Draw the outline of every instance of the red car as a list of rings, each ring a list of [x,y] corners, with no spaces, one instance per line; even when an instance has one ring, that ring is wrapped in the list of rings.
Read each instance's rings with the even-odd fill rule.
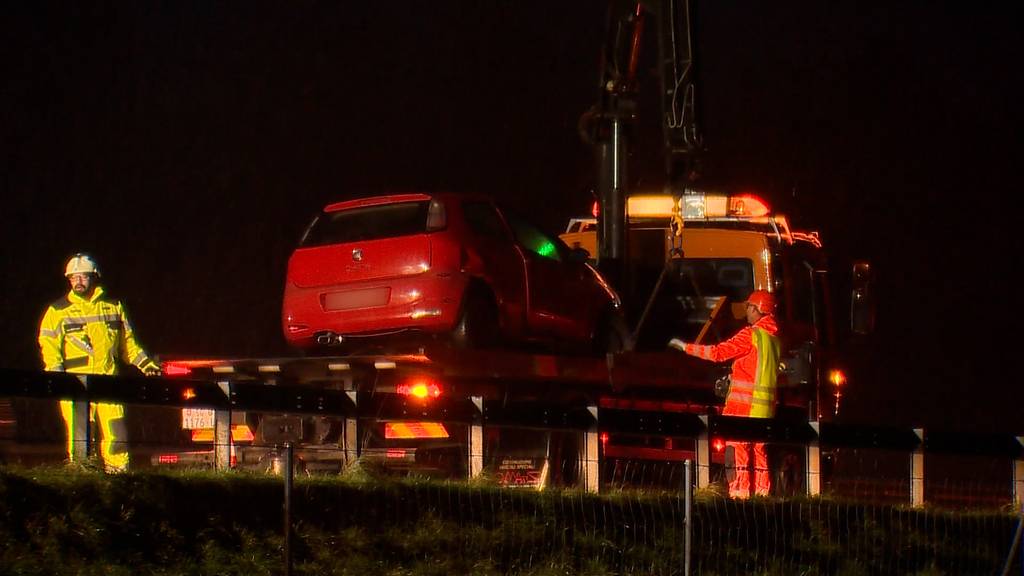
[[[617,295],[587,260],[586,251],[569,249],[563,242],[479,195],[406,193],[351,200],[330,204],[313,220],[289,261],[283,299],[282,324],[288,344],[305,350],[331,347],[349,352],[359,349],[358,343],[380,343],[384,336],[421,335],[448,338],[459,347],[481,348],[504,344],[540,343],[556,348],[601,352],[621,349],[628,340]]]

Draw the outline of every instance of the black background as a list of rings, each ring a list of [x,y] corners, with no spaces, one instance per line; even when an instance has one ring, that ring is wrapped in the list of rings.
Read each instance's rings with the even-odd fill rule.
[[[396,189],[479,190],[505,199],[554,231],[589,208],[594,169],[590,149],[578,138],[577,121],[596,98],[606,9],[602,2],[401,2],[268,4],[203,2],[23,3],[3,8],[0,148],[3,160],[0,257],[5,295],[0,301],[0,367],[39,368],[35,334],[45,306],[66,291],[62,265],[73,252],[88,251],[98,259],[108,288],[127,303],[143,345],[155,354],[252,356],[284,353],[278,313],[285,263],[306,222],[326,201]],[[759,190],[798,227],[819,230],[838,270],[857,257],[874,263],[881,300],[877,333],[871,341],[855,343],[846,418],[902,424],[1021,431],[1017,329],[1019,249],[1019,35],[1011,9],[939,2],[877,3],[805,1],[781,3],[697,1],[701,104],[713,182]],[[637,187],[657,182],[659,139],[640,130],[633,173]],[[657,122],[657,106],[641,106],[640,120]],[[657,88],[645,69],[645,92]]]

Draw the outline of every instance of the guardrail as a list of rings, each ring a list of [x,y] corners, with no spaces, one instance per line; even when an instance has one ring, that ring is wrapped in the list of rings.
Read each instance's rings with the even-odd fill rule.
[[[653,403],[603,402],[597,395],[581,396],[575,403],[511,403],[479,396],[449,397],[433,405],[417,404],[392,395],[326,386],[311,386],[259,380],[197,380],[119,376],[91,376],[0,369],[0,397],[72,400],[79,405],[76,437],[88,439],[75,445],[76,457],[85,457],[92,447],[86,429],[89,402],[111,402],[134,405],[208,409],[214,412],[213,465],[220,469],[231,467],[236,446],[231,437],[232,413],[267,412],[300,416],[320,416],[342,420],[344,429],[336,446],[348,463],[360,457],[364,450],[358,440],[361,428],[376,420],[424,420],[457,423],[466,430],[462,439],[465,474],[471,478],[485,474],[485,430],[558,430],[578,434],[574,458],[578,487],[597,493],[616,473],[609,462],[636,458],[681,465],[685,459],[695,462],[695,484],[698,489],[714,484],[713,470],[722,466],[718,439],[759,442],[785,446],[800,459],[798,484],[807,495],[822,495],[826,468],[835,464],[829,460],[837,453],[879,450],[902,455],[905,465],[896,498],[917,507],[933,501],[925,487],[931,473],[928,459],[974,457],[993,459],[1006,469],[1005,504],[1024,508],[1024,436],[949,431],[845,425],[787,419],[755,419],[719,416],[711,411],[693,413],[691,405],[658,411]],[[678,440],[671,446],[641,447],[615,444],[617,438],[653,437]],[[292,444],[301,449],[296,430],[278,429],[273,438],[275,445]]]

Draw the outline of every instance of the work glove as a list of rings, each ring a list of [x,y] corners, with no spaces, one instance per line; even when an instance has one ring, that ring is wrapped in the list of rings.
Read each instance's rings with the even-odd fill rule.
[[[672,338],[668,343],[669,347],[685,352],[685,348],[686,344],[685,342],[677,338]]]
[[[162,371],[158,364],[151,360],[147,358],[139,368],[145,376],[158,376],[162,375]]]

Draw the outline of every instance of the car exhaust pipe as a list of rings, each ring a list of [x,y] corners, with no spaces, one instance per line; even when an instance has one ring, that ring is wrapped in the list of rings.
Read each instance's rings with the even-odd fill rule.
[[[332,332],[320,332],[315,335],[315,339],[318,345],[327,346],[333,344],[342,342],[342,337]]]

